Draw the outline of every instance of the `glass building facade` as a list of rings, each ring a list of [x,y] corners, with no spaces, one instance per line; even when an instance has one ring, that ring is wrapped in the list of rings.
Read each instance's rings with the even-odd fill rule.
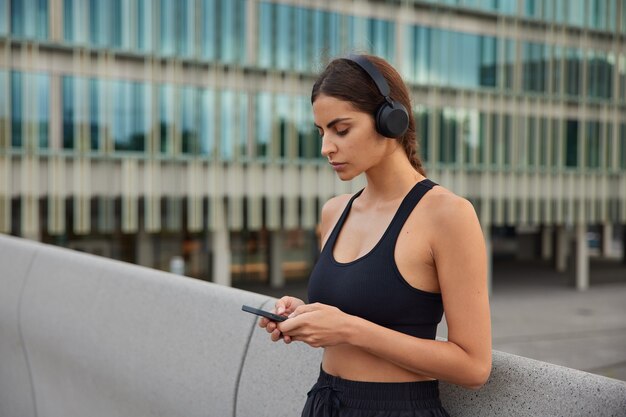
[[[469,187],[457,190],[473,201],[484,224],[544,224],[585,219],[590,223],[626,223],[626,204],[622,179],[626,171],[626,0],[449,0],[372,2],[372,7],[360,10],[350,2],[328,2],[315,6],[306,1],[224,0],[0,0],[0,154],[5,161],[0,175],[14,172],[24,158],[51,172],[48,185],[21,184],[29,194],[43,189],[41,203],[26,202],[7,180],[0,190],[0,232],[20,234],[29,229],[24,219],[34,212],[48,212],[32,229],[39,238],[59,241],[59,236],[98,234],[98,225],[115,223],[111,230],[158,233],[169,224],[179,225],[185,235],[209,232],[223,223],[231,230],[255,233],[270,228],[313,230],[322,201],[335,192],[352,190],[323,175],[311,181],[325,166],[310,108],[310,87],[315,75],[329,59],[351,52],[369,52],[384,57],[399,69],[413,96],[421,154],[429,174],[458,177],[480,174],[529,176],[552,175],[553,189],[595,174],[606,195],[588,194],[583,197],[538,191],[535,196],[497,196]],[[279,180],[269,172],[299,172],[300,180]],[[222,178],[209,184],[189,185],[198,174]],[[118,172],[110,181],[99,179],[108,163]],[[67,177],[81,172],[86,182]],[[280,190],[273,194],[270,185],[280,181]],[[307,191],[307,181],[317,184]]]

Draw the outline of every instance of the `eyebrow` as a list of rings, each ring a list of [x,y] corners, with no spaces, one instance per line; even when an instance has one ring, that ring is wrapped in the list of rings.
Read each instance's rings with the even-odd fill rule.
[[[343,121],[349,120],[352,118],[346,117],[342,118],[337,118],[333,120],[327,124],[327,128],[330,128],[336,124]],[[322,128],[321,127],[314,123],[315,127],[320,128]]]

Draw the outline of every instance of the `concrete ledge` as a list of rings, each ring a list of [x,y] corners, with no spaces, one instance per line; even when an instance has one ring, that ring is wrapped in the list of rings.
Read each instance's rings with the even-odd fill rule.
[[[322,350],[300,344],[271,343],[266,332],[256,326],[256,317],[240,311],[242,303],[271,308],[273,298],[67,250],[0,235],[0,417],[201,416],[228,417],[297,416],[318,373]],[[471,392],[442,382],[442,400],[452,416],[587,416],[626,416],[626,386],[623,382],[495,351],[491,379],[481,390]]]

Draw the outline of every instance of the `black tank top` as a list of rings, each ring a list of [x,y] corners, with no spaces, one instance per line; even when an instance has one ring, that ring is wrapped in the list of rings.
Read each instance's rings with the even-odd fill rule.
[[[329,237],[311,274],[308,287],[308,299],[310,303],[318,302],[334,306],[348,314],[354,315],[388,328],[417,337],[435,340],[437,325],[441,320],[443,312],[442,295],[413,288],[404,278],[398,269],[394,259],[394,251],[397,239],[406,220],[420,200],[436,183],[426,179],[415,185],[405,197],[382,237],[369,253],[351,262],[341,263],[335,260],[333,254],[334,245],[351,208],[353,202],[364,190],[357,192],[350,200]]]

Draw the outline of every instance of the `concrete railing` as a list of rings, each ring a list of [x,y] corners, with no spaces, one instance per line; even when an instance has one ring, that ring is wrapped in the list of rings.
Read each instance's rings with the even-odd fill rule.
[[[300,343],[288,345],[270,342],[265,332],[255,326],[255,317],[240,310],[242,303],[271,309],[273,298],[7,236],[0,236],[0,417],[196,416],[221,417],[298,416],[319,369],[321,351]],[[490,381],[479,391],[468,391],[445,383],[441,384],[442,400],[452,416],[626,416],[626,384],[620,381],[495,351]]]

